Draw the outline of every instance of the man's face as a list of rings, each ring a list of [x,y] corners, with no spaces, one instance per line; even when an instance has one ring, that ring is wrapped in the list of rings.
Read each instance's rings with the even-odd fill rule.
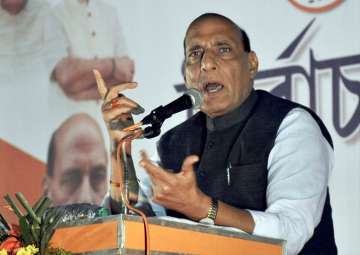
[[[1,2],[1,7],[10,14],[12,15],[16,15],[26,6],[27,2],[27,0],[0,0]]]
[[[240,35],[231,24],[218,18],[208,18],[190,26],[185,41],[185,79],[188,87],[192,88],[196,88],[202,92],[204,96],[204,100],[200,108],[204,113],[213,118],[224,114],[234,109],[242,103],[250,93],[252,88],[252,84],[251,79],[255,76],[257,65],[257,59],[254,52],[248,53],[244,51]],[[253,73],[251,68],[255,68]]]
[[[48,195],[53,201],[54,205],[60,205],[78,203],[82,203],[101,204],[107,190],[107,159],[103,143],[97,138],[95,133],[90,130],[82,130],[90,133],[82,135],[74,134],[65,135],[56,139],[56,152],[54,166],[54,172],[52,177],[48,177]]]

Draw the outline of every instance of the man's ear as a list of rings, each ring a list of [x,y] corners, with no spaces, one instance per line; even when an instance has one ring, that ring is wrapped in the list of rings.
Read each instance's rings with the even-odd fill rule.
[[[184,83],[187,89],[188,87],[189,89],[188,84],[186,72],[186,63],[185,61],[187,60],[183,59],[181,69],[182,74],[184,81]]]
[[[258,70],[258,65],[259,65],[257,56],[255,52],[253,51],[252,51],[248,53],[248,60],[250,76],[251,79],[254,79]]]
[[[184,75],[184,84],[187,89],[190,89],[191,87],[191,85],[190,87],[187,79],[187,77],[188,76]]]
[[[184,84],[187,89],[188,89],[192,88],[188,85],[188,83],[185,75],[184,77]]]

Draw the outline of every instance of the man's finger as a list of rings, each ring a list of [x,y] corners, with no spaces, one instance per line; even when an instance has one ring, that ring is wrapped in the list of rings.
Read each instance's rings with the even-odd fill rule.
[[[199,157],[195,155],[191,155],[191,156],[186,157],[184,161],[183,160],[182,168],[182,172],[186,173],[190,171],[193,171],[193,165],[197,162],[199,161]]]
[[[111,99],[118,97],[119,93],[127,89],[132,89],[137,87],[137,83],[135,82],[127,82],[129,83],[124,83],[112,86],[109,91],[104,100]]]
[[[114,109],[121,106],[122,107],[124,106],[131,107],[131,113],[138,114],[142,113],[145,111],[143,107],[142,107],[134,101],[122,95],[107,102],[102,105],[102,110],[105,111],[113,110]]]
[[[150,176],[152,180],[159,181],[165,183],[172,183],[174,177],[169,173],[160,167],[152,163],[144,151],[141,151],[141,158],[142,158],[139,163],[145,170]]]
[[[94,73],[97,85],[98,91],[98,92],[103,100],[104,100],[108,90],[102,77],[100,73],[97,69],[93,69],[93,73]]]
[[[119,119],[122,120],[126,120],[131,119],[131,115],[130,114],[131,108],[129,108],[123,107],[125,108],[117,109],[112,110],[114,111],[104,113],[103,118],[106,123],[107,124],[108,124],[113,121],[115,121]]]

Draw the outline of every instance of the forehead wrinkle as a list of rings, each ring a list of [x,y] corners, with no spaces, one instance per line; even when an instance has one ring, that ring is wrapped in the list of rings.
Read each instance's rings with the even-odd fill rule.
[[[226,19],[224,19],[220,17],[207,17],[202,19],[193,21],[189,26],[185,34],[185,37],[183,43],[185,53],[188,48],[187,46],[188,44],[189,34],[202,24],[204,24],[207,22],[214,22],[218,25],[222,24],[223,28],[218,31],[224,32],[228,30],[231,30],[233,39],[237,47],[242,47],[240,48],[244,49],[243,35],[242,35],[241,31],[238,30],[242,28],[240,28],[234,23]],[[201,33],[206,34],[204,30],[196,33]],[[226,26],[225,30],[224,26]],[[200,29],[203,30],[205,29]]]

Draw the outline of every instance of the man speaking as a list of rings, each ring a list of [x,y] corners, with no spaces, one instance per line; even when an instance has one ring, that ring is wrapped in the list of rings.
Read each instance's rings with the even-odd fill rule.
[[[163,135],[158,143],[158,151],[160,158],[160,167],[150,161],[144,152],[140,164],[150,176],[154,202],[166,208],[168,215],[187,218],[205,223],[235,227],[253,234],[287,240],[286,247],[288,254],[337,254],[337,249],[335,244],[328,188],[329,176],[333,167],[333,154],[331,137],[321,120],[310,110],[293,102],[275,97],[267,92],[253,89],[253,83],[258,67],[257,55],[251,49],[249,40],[245,32],[231,20],[219,14],[207,13],[196,18],[189,26],[184,39],[185,67],[185,81],[188,88],[197,88],[203,95],[203,102],[198,113]],[[117,99],[116,107],[103,111],[104,118],[108,125],[112,120],[124,118],[139,105],[125,97],[117,97],[117,93],[137,86],[133,83],[126,83],[108,90],[104,87],[99,89],[105,104]],[[124,136],[124,132],[108,129],[113,140],[118,141]]]

